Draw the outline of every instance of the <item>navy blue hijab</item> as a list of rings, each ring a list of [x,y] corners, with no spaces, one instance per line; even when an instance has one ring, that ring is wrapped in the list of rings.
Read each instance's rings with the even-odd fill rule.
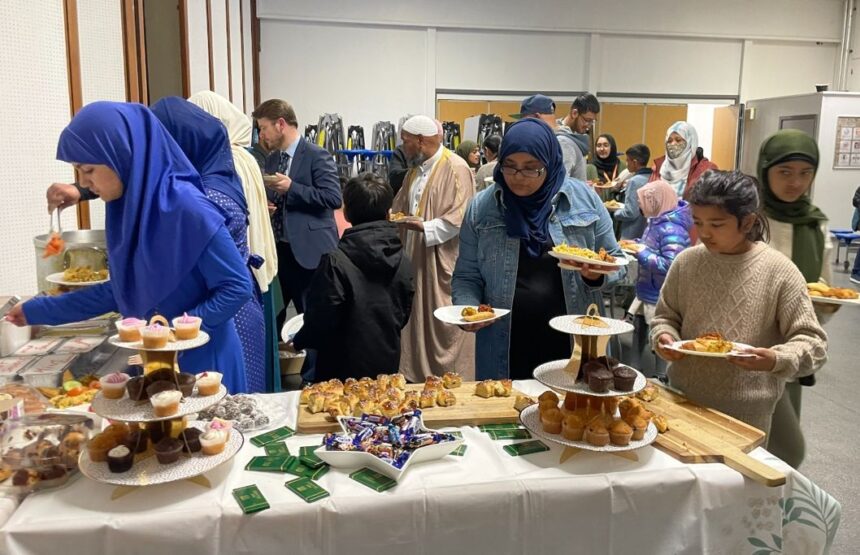
[[[552,209],[551,201],[559,191],[566,178],[561,149],[553,131],[545,122],[535,118],[525,118],[513,124],[504,136],[499,153],[499,161],[494,170],[494,179],[502,188],[505,207],[504,218],[508,236],[521,239],[530,257],[537,258],[543,253],[542,247],[548,240],[548,222]],[[517,153],[527,153],[539,160],[546,169],[545,180],[540,189],[526,197],[517,196],[509,188],[501,171],[507,156]]]
[[[143,104],[95,102],[82,108],[60,135],[56,158],[71,163],[106,165],[111,168],[124,185],[121,198],[106,203],[106,232],[112,291],[122,315],[141,317],[158,308],[158,304],[175,290],[197,264],[197,260],[219,228],[224,225],[224,216],[205,195],[197,172],[155,116]]]
[[[241,181],[235,170],[232,152],[226,130],[220,120],[211,115],[196,105],[180,97],[165,97],[151,107],[152,111],[177,143],[200,175],[205,189],[213,189],[226,195],[240,207],[243,213],[248,214],[247,204]]]

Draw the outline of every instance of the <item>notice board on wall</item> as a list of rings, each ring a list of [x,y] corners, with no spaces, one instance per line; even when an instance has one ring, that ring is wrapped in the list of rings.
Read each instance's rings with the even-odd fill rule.
[[[833,166],[834,169],[860,169],[860,116],[838,116],[837,121],[836,141],[835,148]]]

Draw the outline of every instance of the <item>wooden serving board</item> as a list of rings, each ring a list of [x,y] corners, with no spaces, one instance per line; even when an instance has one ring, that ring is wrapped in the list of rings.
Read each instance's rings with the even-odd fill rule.
[[[661,386],[658,399],[644,403],[652,412],[667,417],[669,429],[666,433],[659,434],[654,445],[682,462],[689,463],[723,463],[757,482],[773,487],[785,484],[786,476],[781,472],[745,454],[764,443],[765,433],[758,429],[718,411],[700,406]]]
[[[428,428],[433,429],[452,426],[477,425],[496,423],[512,423],[519,422],[519,413],[513,407],[517,395],[524,395],[514,388],[510,397],[499,397],[483,398],[475,395],[476,382],[464,382],[459,388],[451,389],[456,398],[456,405],[449,407],[435,407],[422,409],[423,421]],[[297,432],[310,434],[340,431],[340,426],[326,413],[311,414],[307,409],[307,405],[300,405],[298,409]],[[423,388],[423,384],[408,384],[405,389],[421,392]]]

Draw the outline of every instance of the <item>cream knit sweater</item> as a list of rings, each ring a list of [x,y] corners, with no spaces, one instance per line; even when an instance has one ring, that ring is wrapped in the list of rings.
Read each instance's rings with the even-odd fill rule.
[[[749,252],[738,255],[711,254],[703,244],[683,251],[671,266],[662,290],[651,329],[652,346],[661,334],[667,333],[676,339],[691,339],[715,330],[728,339],[758,347],[773,348],[777,353],[776,365],[771,372],[745,370],[722,359],[690,356],[671,364],[669,374],[671,384],[682,391],[693,401],[726,413],[769,433],[772,414],[787,380],[814,373],[826,362],[826,335],[817,320],[801,274],[788,258],[763,243],[756,243]]]

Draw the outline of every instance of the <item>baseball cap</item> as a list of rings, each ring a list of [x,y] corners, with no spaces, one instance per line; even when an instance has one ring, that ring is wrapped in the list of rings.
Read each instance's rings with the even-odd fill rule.
[[[522,101],[519,114],[510,114],[510,118],[519,119],[527,116],[537,114],[554,114],[556,106],[552,99],[542,94],[538,94],[527,97]]]

